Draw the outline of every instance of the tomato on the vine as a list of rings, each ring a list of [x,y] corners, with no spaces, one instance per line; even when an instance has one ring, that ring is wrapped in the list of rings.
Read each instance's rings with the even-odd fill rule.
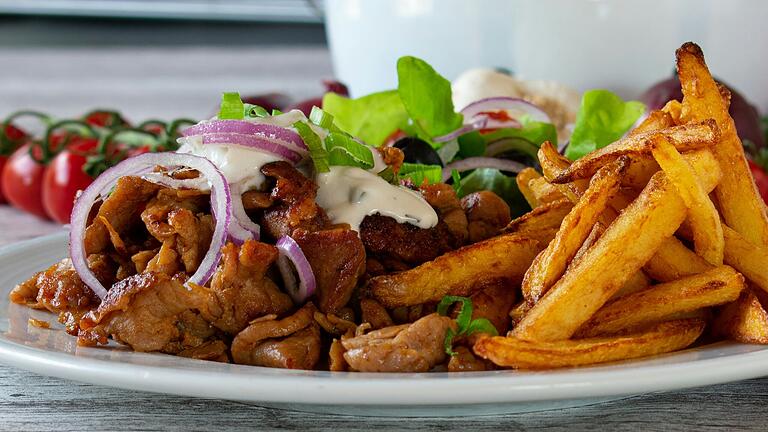
[[[9,158],[2,172],[1,180],[4,194],[9,203],[18,208],[43,218],[48,218],[42,203],[41,194],[42,182],[45,166],[34,159],[30,153],[31,144],[25,144],[16,150]],[[35,147],[35,153],[39,153],[39,147]]]
[[[27,134],[22,130],[16,127],[12,124],[8,123],[3,131],[4,135],[0,144],[0,176],[10,156],[28,137]],[[2,181],[0,181],[0,204],[7,202],[3,189]]]
[[[86,188],[93,181],[92,177],[85,172],[84,168],[89,156],[94,153],[99,143],[98,138],[74,137],[70,141],[68,146],[54,157],[46,168],[42,179],[42,204],[48,216],[59,223],[69,223],[70,217],[77,192]]]

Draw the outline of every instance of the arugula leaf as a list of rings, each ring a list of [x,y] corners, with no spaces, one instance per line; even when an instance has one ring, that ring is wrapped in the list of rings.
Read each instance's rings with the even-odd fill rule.
[[[367,169],[373,168],[374,162],[372,151],[368,146],[359,143],[344,133],[338,132],[332,132],[325,138],[325,147],[328,153],[328,161],[329,165],[342,166],[351,166]]]
[[[371,94],[354,100],[334,93],[326,93],[323,98],[323,110],[333,116],[337,127],[351,135],[357,137],[370,145],[377,146],[383,144],[387,137],[400,128],[405,128],[408,122],[408,115],[397,91],[393,90]]]
[[[235,92],[224,92],[222,96],[221,104],[218,118],[222,120],[241,120],[244,118],[245,112],[244,104],[241,99],[239,93]]]
[[[473,309],[471,299],[466,297],[456,296],[445,296],[440,302],[437,307],[437,314],[447,317],[449,308],[455,303],[460,303],[460,309],[456,318],[457,330],[449,328],[444,339],[444,348],[446,353],[451,356],[457,355],[452,348],[454,339],[458,336],[468,336],[472,334],[480,332],[487,333],[493,336],[498,335],[498,332],[491,322],[484,318],[480,318],[472,320],[472,313]]]
[[[413,121],[427,136],[421,138],[429,138],[446,134],[462,126],[463,116],[455,112],[452,100],[451,83],[435,71],[429,64],[422,60],[411,56],[404,56],[399,59],[397,64],[398,80],[398,93],[407,112]]]
[[[398,175],[401,179],[410,179],[416,186],[423,184],[425,180],[430,184],[440,183],[442,180],[442,168],[438,165],[431,165],[412,163],[403,163],[400,168]]]
[[[513,218],[530,211],[530,207],[519,190],[516,183],[515,178],[507,176],[497,169],[487,168],[481,168],[473,171],[461,180],[461,197],[465,196],[471,193],[486,190],[492,191],[501,197],[510,206],[510,210]]]
[[[621,138],[645,111],[645,105],[640,102],[634,101],[625,102],[617,95],[607,90],[591,90],[584,93],[573,131],[565,156],[574,161],[590,152],[603,147]]]
[[[329,164],[329,156],[319,136],[313,131],[309,125],[301,121],[297,121],[293,125],[308,148],[316,171],[319,173],[328,172],[330,171]]]

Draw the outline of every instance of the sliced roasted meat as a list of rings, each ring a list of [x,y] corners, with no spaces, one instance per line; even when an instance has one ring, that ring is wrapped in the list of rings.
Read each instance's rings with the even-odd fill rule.
[[[222,249],[222,260],[211,281],[211,290],[214,295],[213,303],[209,309],[211,321],[216,327],[232,335],[236,334],[246,327],[250,321],[268,314],[282,314],[288,311],[293,305],[289,296],[279,290],[275,283],[266,276],[267,271],[277,258],[278,252],[274,246],[249,239],[240,247],[228,242]]]
[[[509,314],[515,303],[517,286],[511,281],[507,279],[494,279],[483,283],[479,291],[471,296],[473,307],[472,319],[483,318],[488,319],[496,328],[499,334],[504,335],[509,328],[511,319]]]
[[[455,248],[464,245],[468,237],[468,224],[467,217],[462,207],[462,204],[457,195],[453,187],[444,183],[438,183],[421,186],[420,190],[425,199],[435,210],[438,214],[439,219],[447,225],[452,237],[452,243]]]
[[[146,205],[144,209],[141,213],[141,218],[145,225],[148,232],[159,241],[163,241],[177,233],[175,227],[171,225],[170,220],[174,214],[181,210],[185,210],[193,215],[209,210],[209,203],[210,199],[208,194],[200,191],[174,190],[176,189],[162,188]]]
[[[109,336],[118,342],[129,346],[135,351],[160,351],[170,353],[177,353],[185,348],[192,348],[188,344],[200,344],[215,334],[215,330],[194,317],[199,310],[204,310],[210,302],[210,292],[205,288],[194,286],[188,287],[164,274],[149,272],[145,272],[127,278],[113,285],[107,296],[98,308],[86,314],[80,322],[81,329],[78,338],[78,343],[84,345],[106,344]]]
[[[426,372],[445,360],[444,341],[446,333],[449,328],[456,330],[456,325],[454,319],[436,314],[426,316],[411,324],[407,324],[379,329],[365,335],[343,340],[341,342],[346,351],[343,356],[352,370],[367,372]]]
[[[315,201],[318,186],[312,181],[287,162],[275,162],[264,165],[261,169],[262,173],[275,182],[270,197],[276,204],[264,211],[262,218],[262,227],[267,234],[276,239],[285,235],[291,235],[295,229],[300,228],[310,231],[318,230],[329,225],[330,221],[322,208],[317,205]]]
[[[465,196],[461,201],[461,205],[466,215],[468,222],[469,243],[475,243],[497,235],[510,223],[511,219],[510,209],[506,202],[493,192],[486,191],[472,193]]]
[[[385,308],[376,300],[368,298],[360,299],[360,306],[362,317],[362,323],[369,323],[374,330],[395,325],[393,320]]]
[[[316,295],[318,307],[323,313],[333,313],[344,307],[348,303],[360,277],[364,274],[366,257],[365,250],[356,232],[342,228],[319,231],[296,230],[293,234],[294,240],[298,243],[311,266],[317,283],[317,290]]]
[[[256,320],[234,338],[231,347],[232,356],[235,363],[241,364],[292,369],[312,369],[320,358],[321,344],[319,327],[314,320],[315,307],[309,302],[293,315],[280,320],[272,319]]]
[[[448,364],[448,372],[454,372],[486,371],[494,369],[493,363],[475,356],[469,348],[462,346],[454,348],[455,355],[450,358]]]
[[[10,293],[10,300],[16,303],[25,304],[35,308],[44,309],[59,314],[59,321],[65,325],[69,333],[76,334],[78,329],[77,324],[80,318],[87,312],[99,304],[99,298],[82,282],[69,259],[65,259],[46,270],[38,273],[27,281],[16,286]]]
[[[101,217],[105,218],[117,234],[124,234],[138,222],[140,214],[144,206],[157,192],[161,187],[137,177],[123,177],[118,180],[112,193],[101,205],[98,210],[97,216],[86,230],[84,238],[84,246],[87,254],[103,252],[111,244],[110,233],[107,227],[100,221]]]
[[[223,362],[227,363],[230,362],[228,352],[229,348],[227,344],[220,340],[216,340],[207,342],[195,347],[185,349],[177,354],[178,356],[196,359]]]
[[[374,257],[389,270],[401,269],[405,267],[414,266],[433,259],[451,250],[455,249],[456,245],[453,241],[453,236],[445,222],[439,221],[435,227],[428,229],[422,229],[414,225],[406,223],[398,223],[394,218],[378,215],[372,215],[364,218],[360,226],[360,237],[369,255]]]

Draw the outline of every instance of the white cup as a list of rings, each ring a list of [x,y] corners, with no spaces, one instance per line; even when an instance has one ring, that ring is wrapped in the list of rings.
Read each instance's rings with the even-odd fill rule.
[[[768,1],[762,0],[326,0],[326,23],[335,72],[339,79],[349,85],[353,97],[396,87],[396,59],[403,55],[414,55],[425,59],[447,78],[454,79],[464,70],[475,67],[503,67],[526,79],[550,79],[565,83],[581,91],[592,88],[608,88],[627,98],[636,97],[652,83],[670,76],[674,67],[674,51],[685,41],[692,40],[702,46],[713,74],[738,90],[766,113],[768,106]]]

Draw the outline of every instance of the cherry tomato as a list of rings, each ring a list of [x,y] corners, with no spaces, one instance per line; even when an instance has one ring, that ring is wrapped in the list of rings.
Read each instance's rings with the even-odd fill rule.
[[[83,120],[86,123],[92,126],[107,128],[125,127],[129,126],[128,122],[116,111],[100,110],[96,110],[86,114]]]
[[[98,147],[98,140],[94,138],[75,137],[67,148],[54,157],[45,170],[42,183],[42,204],[48,216],[59,223],[69,223],[72,210],[77,192],[86,188],[94,180],[83,170],[88,157]]]
[[[768,174],[756,163],[749,159],[749,166],[759,191],[764,201],[768,202]]]
[[[7,139],[6,144],[0,145],[0,176],[1,174],[10,154],[14,151],[27,139],[27,135],[25,132],[11,124],[8,124],[4,132]],[[0,181],[0,204],[7,203],[3,190],[2,181]]]
[[[9,203],[18,208],[43,218],[48,218],[41,200],[43,174],[45,170],[45,166],[35,161],[29,153],[30,144],[25,144],[16,150],[9,158],[2,172],[1,182],[4,194]]]

